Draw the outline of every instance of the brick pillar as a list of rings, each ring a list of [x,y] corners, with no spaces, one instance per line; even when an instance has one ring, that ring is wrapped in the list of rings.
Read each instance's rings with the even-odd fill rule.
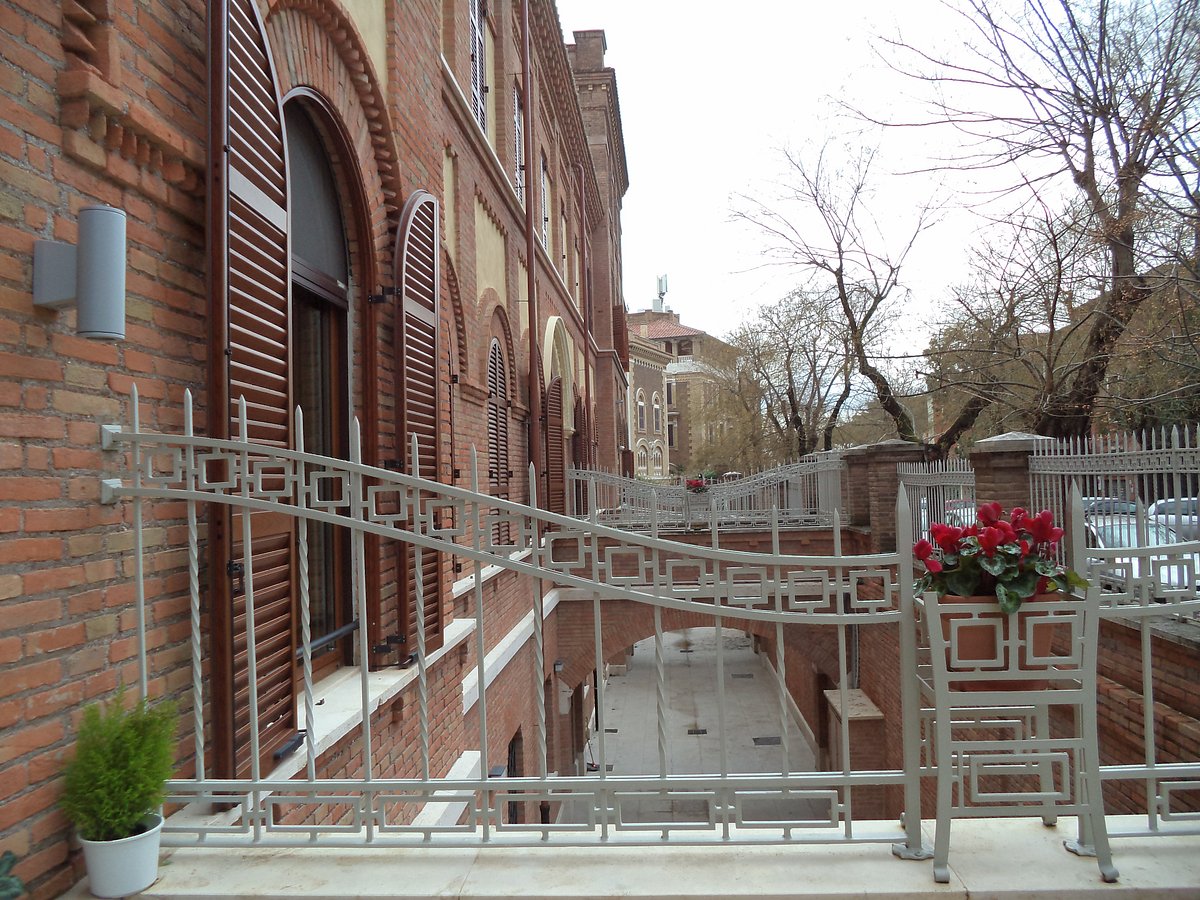
[[[896,468],[898,463],[924,461],[929,458],[929,449],[926,445],[895,439],[872,444],[859,446],[845,452],[847,486],[851,519],[848,524],[870,527],[869,545],[871,553],[888,552],[896,550],[896,532],[895,509],[899,487],[899,481]]]
[[[1014,507],[1030,508],[1031,502],[1029,463],[1034,446],[1039,442],[1050,439],[1033,434],[1018,432],[1009,433],[984,439],[976,443],[969,457],[975,473],[977,503],[999,502],[1007,512]]]

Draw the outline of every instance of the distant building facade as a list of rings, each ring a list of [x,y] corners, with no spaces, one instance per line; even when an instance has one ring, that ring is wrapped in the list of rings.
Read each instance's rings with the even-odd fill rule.
[[[628,317],[631,340],[640,339],[656,346],[669,360],[665,368],[666,447],[674,472],[682,474],[694,474],[702,468],[721,474],[729,468],[724,461],[714,458],[712,451],[731,424],[719,413],[719,368],[734,351],[728,344],[702,330],[682,324],[678,313],[664,307],[661,298],[657,298],[651,309],[630,313]],[[630,394],[634,398],[635,391],[631,383]]]
[[[637,477],[663,478],[671,475],[670,450],[668,439],[667,368],[673,358],[656,342],[648,340],[635,333],[629,336],[629,407],[628,416],[630,433],[628,445],[633,451],[634,473]]]

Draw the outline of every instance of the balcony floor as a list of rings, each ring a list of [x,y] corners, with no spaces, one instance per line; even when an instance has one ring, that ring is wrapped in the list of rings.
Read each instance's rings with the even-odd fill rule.
[[[449,897],[483,900],[505,897],[597,898],[605,897],[666,898],[840,898],[849,896],[880,898],[966,897],[972,898],[1067,898],[1097,896],[1200,898],[1200,837],[1122,838],[1112,843],[1121,883],[1102,884],[1095,862],[1063,851],[1060,840],[1074,832],[1074,821],[1064,817],[1056,828],[1044,828],[1037,819],[965,820],[954,822],[950,884],[934,884],[931,861],[901,861],[877,844],[835,846],[515,848],[364,850],[308,849],[282,850],[174,849],[161,867],[160,878],[143,897],[165,898],[292,897],[319,898],[408,898]],[[1137,817],[1112,817],[1110,828],[1133,828],[1145,820]],[[63,896],[87,897],[85,881]]]

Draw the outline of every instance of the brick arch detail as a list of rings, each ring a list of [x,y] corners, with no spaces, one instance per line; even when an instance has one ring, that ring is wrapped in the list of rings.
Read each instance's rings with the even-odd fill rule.
[[[465,313],[456,268],[444,242],[442,248],[442,261],[441,270],[446,283],[446,292],[449,299],[450,313],[453,319],[453,328],[456,344],[458,371],[461,378],[466,378],[470,372]]]
[[[481,355],[480,371],[486,371],[487,355],[490,350],[490,337],[499,339],[504,349],[509,370],[509,380],[510,399],[515,399],[517,395],[518,360],[515,351],[511,327],[505,307],[494,290],[489,288],[483,294],[480,305],[483,311],[483,321],[489,322],[489,340],[482,342],[478,350]]]
[[[566,662],[561,678],[565,684],[573,686],[581,683],[595,667],[593,604],[588,600],[568,600],[559,603],[555,609],[558,654]],[[601,640],[605,656],[655,634],[653,608],[651,604],[628,600],[604,600],[601,604]],[[708,612],[691,612],[668,608],[662,608],[662,628],[664,632],[715,625],[714,617]],[[727,615],[722,618],[722,626],[731,630],[747,632],[763,637],[774,638],[776,624],[760,620],[733,618]]]
[[[398,215],[397,198],[400,194],[396,162],[398,158],[384,95],[357,27],[333,0],[274,0],[265,18],[282,94],[296,87],[307,87],[323,95],[341,119],[353,147],[358,151],[357,167],[370,203],[372,242],[379,256],[378,272],[389,272]]]

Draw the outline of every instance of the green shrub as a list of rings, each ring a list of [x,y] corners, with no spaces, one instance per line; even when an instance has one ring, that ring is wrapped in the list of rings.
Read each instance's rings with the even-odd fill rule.
[[[117,840],[137,833],[142,817],[160,807],[165,797],[164,783],[174,772],[174,739],[178,718],[175,703],[168,701],[151,706],[142,698],[132,709],[125,709],[123,688],[110,702],[94,704],[85,710],[77,741],[76,754],[66,768],[62,806],[83,839],[98,841]]]

